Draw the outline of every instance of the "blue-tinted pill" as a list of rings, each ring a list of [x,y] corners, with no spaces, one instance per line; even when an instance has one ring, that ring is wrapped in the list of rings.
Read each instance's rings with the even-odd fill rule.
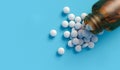
[[[91,42],[95,42],[94,43],[98,42],[98,37],[95,35],[93,35],[91,39]]]
[[[90,42],[90,38],[83,38],[83,41],[86,42]]]
[[[78,38],[81,39],[83,38],[82,31],[83,33],[83,30],[79,30],[78,33]]]
[[[94,48],[95,44],[93,42],[89,42],[88,45],[89,48]]]
[[[79,45],[82,45],[84,42],[82,39],[79,39]]]
[[[84,48],[88,47],[88,43],[84,43],[82,46],[82,48]]]

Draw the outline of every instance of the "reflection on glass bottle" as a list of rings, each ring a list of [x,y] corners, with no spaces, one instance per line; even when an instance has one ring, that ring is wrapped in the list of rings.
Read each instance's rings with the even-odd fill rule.
[[[95,4],[93,5],[92,9],[92,13],[85,17],[84,21],[86,25],[88,25],[92,27],[91,33],[92,32],[96,34],[104,30],[104,29],[110,31],[111,31],[120,26],[120,0],[100,0]]]

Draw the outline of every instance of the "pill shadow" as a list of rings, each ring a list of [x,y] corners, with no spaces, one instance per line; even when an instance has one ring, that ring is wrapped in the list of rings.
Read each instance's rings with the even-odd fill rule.
[[[51,35],[48,35],[49,40],[50,39],[54,39],[56,37],[52,37]]]
[[[68,15],[63,12],[61,12],[61,15],[62,17],[66,17]]]
[[[56,57],[61,57],[63,56],[57,53],[59,52],[56,52]]]
[[[60,27],[60,30],[64,31],[66,29],[62,27],[62,24]]]
[[[62,34],[62,40],[65,41],[69,41],[71,39],[67,38],[65,38]]]
[[[66,30],[71,31],[71,28],[69,27],[66,28],[62,27],[62,26],[61,24],[60,29],[61,31],[65,31]]]
[[[66,49],[71,50],[69,49],[73,49],[73,47],[69,47],[67,43],[66,45]]]

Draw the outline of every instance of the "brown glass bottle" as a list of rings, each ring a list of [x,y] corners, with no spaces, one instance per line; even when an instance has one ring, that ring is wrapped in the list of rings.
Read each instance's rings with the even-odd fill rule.
[[[100,0],[95,4],[93,5],[92,9],[92,13],[85,17],[84,21],[86,25],[90,25],[88,26],[92,27],[91,33],[92,32],[96,34],[104,30],[111,31],[120,26],[120,0]]]

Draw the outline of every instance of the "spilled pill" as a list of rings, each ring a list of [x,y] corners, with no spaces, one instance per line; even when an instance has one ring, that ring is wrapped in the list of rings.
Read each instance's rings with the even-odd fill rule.
[[[57,35],[57,31],[54,29],[53,28],[50,32],[50,36],[55,37]]]
[[[64,48],[62,47],[58,48],[58,51],[57,51],[59,55],[63,55],[65,52]]]

